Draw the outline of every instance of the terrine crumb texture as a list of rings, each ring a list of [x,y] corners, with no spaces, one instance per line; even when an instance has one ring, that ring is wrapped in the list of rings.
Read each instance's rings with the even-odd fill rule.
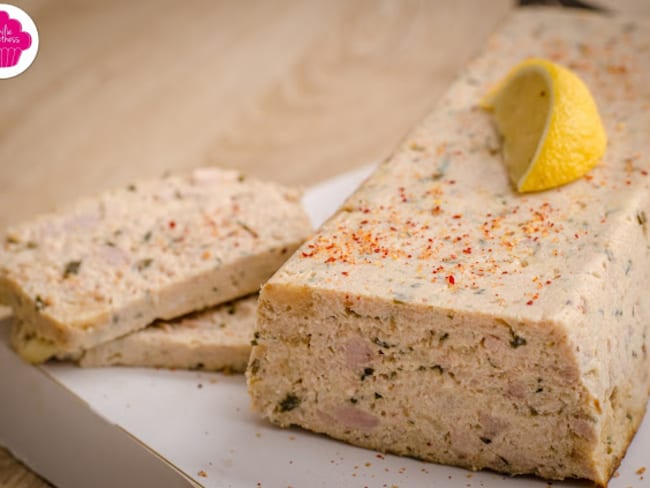
[[[550,479],[587,478],[606,486],[642,419],[650,391],[649,331],[650,313],[647,297],[650,275],[648,232],[650,168],[650,27],[636,21],[548,10],[517,10],[488,43],[486,51],[465,70],[433,112],[343,206],[261,289],[256,336],[247,375],[254,408],[279,426],[296,425],[362,446],[437,462],[516,474],[531,473]],[[513,192],[499,154],[500,143],[491,119],[476,106],[489,87],[519,61],[531,56],[551,59],[576,71],[592,89],[611,141],[603,161],[586,177],[563,188],[523,196]]]
[[[117,365],[144,367],[195,369],[210,371],[244,372],[248,362],[256,319],[257,294],[169,321],[158,321],[144,329],[133,332],[125,336],[96,346],[85,351],[78,364],[84,367],[93,367]]]
[[[28,361],[39,362],[53,356],[76,356],[83,350],[147,326],[156,319],[170,319],[255,292],[304,240],[310,231],[309,221],[300,203],[300,192],[277,185],[243,177],[238,172],[213,168],[199,168],[186,174],[137,183],[81,201],[63,210],[8,229],[0,243],[0,302],[11,306],[16,317],[12,334],[13,347]]]

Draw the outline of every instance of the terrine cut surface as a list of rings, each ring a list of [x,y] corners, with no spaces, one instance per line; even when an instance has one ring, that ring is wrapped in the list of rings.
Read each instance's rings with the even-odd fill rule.
[[[279,426],[296,425],[365,447],[473,469],[487,468],[508,473],[533,473],[550,479],[586,478],[604,486],[624,454],[644,414],[650,389],[648,280],[650,268],[647,221],[650,159],[650,29],[640,22],[580,13],[538,9],[516,11],[488,43],[485,53],[469,65],[436,108],[318,232],[268,281],[261,291],[256,336],[247,375],[254,408]],[[499,153],[500,141],[489,115],[478,109],[478,101],[513,65],[528,57],[545,57],[573,69],[585,80],[598,103],[610,141],[604,160],[586,177],[568,186],[524,196],[513,191]]]
[[[123,337],[93,347],[85,351],[79,362],[82,367],[94,367],[118,365],[142,367],[154,367],[178,369],[197,369],[211,371],[223,370],[239,373],[244,371],[248,362],[256,319],[257,294],[169,321],[158,321],[144,329],[133,332]]]
[[[40,362],[52,356],[75,356],[85,349],[145,327],[156,319],[170,319],[255,292],[307,237],[310,231],[310,222],[300,203],[300,192],[277,185],[243,177],[238,172],[213,168],[199,168],[186,174],[137,183],[84,200],[58,212],[40,217],[7,230],[0,244],[0,302],[12,306],[15,317],[12,339],[14,347],[27,361]]]

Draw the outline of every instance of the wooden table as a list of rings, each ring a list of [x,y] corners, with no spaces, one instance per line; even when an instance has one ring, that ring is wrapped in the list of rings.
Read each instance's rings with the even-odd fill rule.
[[[288,183],[307,185],[360,165],[385,158],[412,125],[429,110],[469,57],[474,54],[512,5],[511,0],[361,1],[332,0],[214,1],[175,2],[170,0],[91,2],[79,0],[13,1],[33,16],[40,33],[41,49],[33,66],[17,78],[0,82],[0,228],[75,198],[141,178],[199,165],[236,167],[252,175]],[[0,448],[0,487],[45,486],[42,481]]]

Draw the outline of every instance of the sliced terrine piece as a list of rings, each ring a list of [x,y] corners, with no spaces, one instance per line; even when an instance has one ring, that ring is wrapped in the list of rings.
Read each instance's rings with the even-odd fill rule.
[[[187,174],[138,183],[84,200],[59,212],[43,216],[7,230],[0,244],[0,302],[11,306],[16,317],[12,335],[14,348],[28,361],[41,362],[52,356],[77,356],[80,351],[145,327],[157,319],[169,319],[253,293],[290,255],[309,234],[310,222],[300,203],[300,192],[271,183],[245,178],[236,171],[202,167]]]
[[[514,13],[487,45],[487,50],[464,71],[431,115],[410,134],[396,153],[375,172],[344,205],[261,289],[256,337],[247,374],[253,407],[279,426],[297,425],[361,446],[436,462],[516,474],[531,473],[550,479],[586,478],[604,486],[624,454],[644,414],[650,390],[650,304],[646,296],[650,278],[650,258],[647,223],[650,212],[650,99],[649,26],[640,22],[554,10],[522,10]],[[489,116],[478,108],[479,99],[513,66],[527,57],[546,57],[577,71],[593,92],[611,141],[603,161],[585,178],[559,189],[524,195],[514,193],[499,154],[499,138]]]
[[[248,362],[256,318],[257,295],[253,295],[173,320],[167,321],[160,320],[145,328],[91,348],[84,352],[79,362],[82,367],[95,367],[119,365],[141,367],[153,367],[177,369],[197,369],[211,371],[223,370],[236,373],[240,373],[244,371]]]

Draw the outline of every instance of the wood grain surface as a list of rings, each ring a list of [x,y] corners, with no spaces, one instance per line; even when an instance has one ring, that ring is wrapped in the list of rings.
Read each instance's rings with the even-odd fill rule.
[[[412,125],[428,111],[471,55],[475,54],[512,5],[511,0],[416,0],[396,1],[363,0],[177,1],[170,0],[87,2],[82,0],[12,1],[32,15],[40,32],[40,51],[33,66],[17,78],[0,81],[0,228],[84,195],[141,178],[199,165],[216,165],[238,168],[250,174],[286,183],[306,185],[360,165],[385,158]],[[0,448],[0,487],[40,487],[46,484]]]
[[[13,457],[10,452],[5,449],[0,447],[0,487],[5,488],[15,487],[26,488],[42,488],[52,486],[42,479],[36,474],[31,471]]]
[[[308,184],[387,156],[411,125],[426,113],[465,62],[480,46],[510,6],[510,0],[418,1],[335,0],[209,1],[178,2],[169,0],[92,2],[68,0],[15,2],[31,14],[39,28],[41,45],[35,64],[23,74],[0,84],[0,228],[92,192],[172,170],[207,164],[241,168],[247,173],[288,183]]]

